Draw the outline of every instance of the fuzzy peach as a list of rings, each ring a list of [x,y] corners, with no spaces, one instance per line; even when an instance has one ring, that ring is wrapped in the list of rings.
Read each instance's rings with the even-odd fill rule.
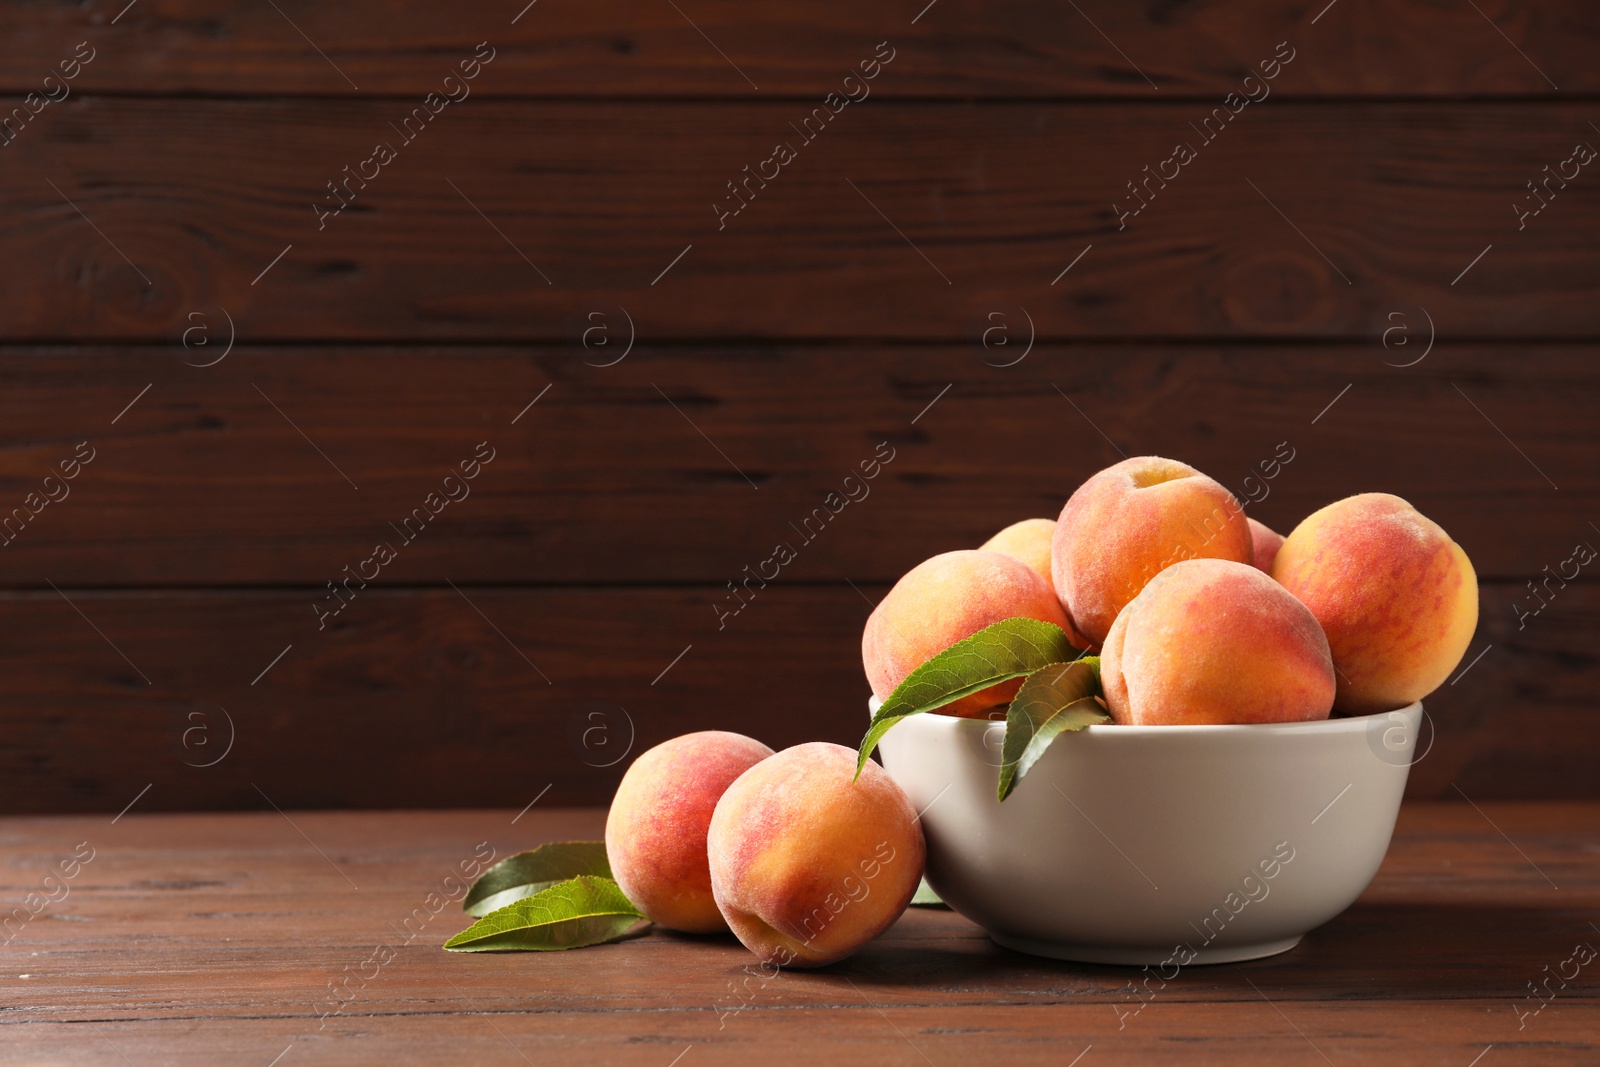
[[[862,638],[863,665],[874,693],[880,700],[886,699],[911,671],[944,649],[990,625],[1012,617],[1025,616],[1067,628],[1067,619],[1052,587],[1033,570],[1012,556],[992,551],[961,550],[939,554],[918,565],[902,577],[869,616]],[[943,714],[983,718],[990,708],[1010,701],[1022,683],[1020,679],[997,684],[938,709]]]
[[[1247,519],[1252,539],[1254,566],[1266,573],[1271,574],[1273,564],[1279,549],[1285,540],[1283,536],[1252,517]]]
[[[1019,521],[998,532],[980,547],[980,551],[996,551],[1013,557],[1027,565],[1053,586],[1051,567],[1051,554],[1056,521],[1050,519],[1034,518]],[[1072,628],[1070,624],[1063,627],[1074,646],[1081,649],[1090,649],[1095,645]]]
[[[1055,520],[1040,518],[1032,518],[1019,521],[1001,530],[980,546],[980,550],[998,552],[1011,556],[1027,565],[1047,581],[1051,581],[1051,549],[1055,526]]]
[[[1268,575],[1245,563],[1201,558],[1177,563],[1161,572],[1121,611],[1102,650],[1101,669],[1104,697],[1116,723],[1128,725],[1273,723],[1327,718],[1334,700],[1335,680],[1327,639],[1310,611]]]
[[[707,855],[707,834],[715,807],[725,790],[743,773],[774,753],[766,744],[733,732],[703,731],[679,736],[656,746],[639,756],[625,773],[612,802],[605,828],[606,852],[615,879],[629,899],[657,924],[684,932],[711,933],[728,929],[713,898]]]
[[[711,882],[717,905],[738,939],[765,962],[781,966],[818,967],[843,959],[883,932],[905,909],[922,876],[926,847],[917,815],[904,793],[878,764],[870,761],[855,782],[856,752],[833,743],[813,742],[786,749],[745,772],[728,788],[717,805],[708,836]]]
[[[1431,693],[1451,674],[1466,650],[1478,621],[1478,593],[1475,572],[1464,551],[1438,526],[1396,495],[1371,493],[1344,498],[1309,515],[1288,535],[1273,564],[1273,577],[1308,606],[1326,633],[1339,676],[1335,710],[1349,715],[1399,709]]]
[[[1184,559],[1215,558],[1250,564],[1253,558],[1250,528],[1236,498],[1220,484],[1186,464],[1161,457],[1143,456],[1128,459],[1097,473],[1077,489],[1061,511],[1053,537],[1052,572],[1054,587],[1075,630],[1093,643],[1103,643],[1118,613],[1162,570]]]

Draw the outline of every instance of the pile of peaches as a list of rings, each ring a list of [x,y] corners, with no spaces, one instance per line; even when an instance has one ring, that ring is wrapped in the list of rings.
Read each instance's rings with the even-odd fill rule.
[[[1118,724],[1234,724],[1298,721],[1398,709],[1434,691],[1458,664],[1477,625],[1477,583],[1470,560],[1442,529],[1397,496],[1372,493],[1339,500],[1308,516],[1285,538],[1247,516],[1228,489],[1184,463],[1157,457],[1133,457],[1094,475],[1071,496],[1057,520],[1029,519],[1002,530],[977,550],[946,552],[905,574],[869,618],[863,640],[864,664],[875,694],[882,701],[923,661],[996,621],[1019,616],[1056,624],[1080,650],[1098,649],[1105,704]],[[1011,680],[938,709],[945,714],[984,717],[1013,696],[1021,683]]]
[[[1458,665],[1477,624],[1477,584],[1469,558],[1442,529],[1395,495],[1362,493],[1310,514],[1285,538],[1247,516],[1228,489],[1184,463],[1157,457],[1134,457],[1095,474],[1072,495],[1056,520],[1030,519],[1005,528],[979,548],[938,554],[905,574],[869,616],[862,641],[864,668],[876,698],[886,701],[918,666],[997,623],[1021,617],[1055,625],[1085,654],[1098,650],[1101,698],[1113,724],[1141,726],[1278,723],[1382,712],[1406,706],[1435,690]],[[607,817],[606,850],[617,883],[638,909],[662,926],[697,934],[730,930],[765,962],[781,966],[821,966],[850,954],[896,921],[918,887],[926,853],[917,813],[885,771],[868,761],[858,778],[855,751],[816,741],[779,752],[743,735],[710,730],[673,739],[642,754],[626,772]],[[1000,718],[1023,682],[1018,677],[951,700],[934,712],[974,718]]]

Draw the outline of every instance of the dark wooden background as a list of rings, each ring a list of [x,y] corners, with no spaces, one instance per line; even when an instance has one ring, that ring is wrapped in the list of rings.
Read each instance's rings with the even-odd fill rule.
[[[1328,500],[1367,489],[1403,494],[1465,545],[1482,579],[1481,659],[1427,703],[1437,736],[1411,778],[1416,797],[1597,798],[1600,597],[1589,569],[1518,626],[1529,581],[1600,538],[1600,170],[1588,165],[1521,231],[1512,206],[1581,142],[1600,145],[1600,10],[1554,0],[1380,0],[1114,3],[651,0],[474,4],[92,0],[0,5],[0,85],[8,114],[85,40],[96,58],[0,152],[0,511],[7,514],[84,440],[96,457],[0,554],[0,810],[116,811],[148,785],[140,809],[386,807],[604,804],[631,753],[690,728],[736,728],[778,747],[817,737],[854,744],[866,719],[857,641],[871,602],[918,560],[1058,507],[1083,478],[1127,453],[1179,456],[1245,495],[1248,475],[1286,440],[1295,452],[1251,513],[1283,531]],[[1154,165],[1284,40],[1294,61],[1122,231],[1111,209],[1146,164]],[[312,606],[483,440],[496,459],[322,631]],[[484,40],[495,60],[324,229],[311,206]],[[886,40],[895,58],[724,230],[710,206]],[[810,545],[792,529],[883,441],[896,458]],[[782,539],[799,557],[720,630],[714,604]]]

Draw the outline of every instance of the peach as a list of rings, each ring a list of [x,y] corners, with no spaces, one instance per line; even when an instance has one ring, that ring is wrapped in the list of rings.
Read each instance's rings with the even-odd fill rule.
[[[1019,521],[1001,530],[980,546],[980,550],[999,552],[1010,556],[1027,565],[1047,581],[1052,581],[1051,568],[1051,549],[1055,526],[1055,520],[1041,518],[1032,518]]]
[[[1396,495],[1370,493],[1344,498],[1308,516],[1288,535],[1274,562],[1272,576],[1309,607],[1326,633],[1339,678],[1334,707],[1339,713],[1360,714],[1390,710],[1408,705],[1434,691],[1457,666],[1477,626],[1478,594],[1475,572],[1464,551],[1441,528]]]
[[[655,923],[684,932],[711,933],[727,930],[713,896],[705,842],[715,807],[725,790],[744,772],[773,754],[773,750],[756,740],[733,732],[703,731],[680,736],[653,747],[637,758],[625,773],[612,802],[605,828],[606,851],[614,878],[628,898]]]
[[[712,886],[718,908],[738,939],[765,962],[781,966],[818,967],[840,960],[879,935],[902,914],[921,880],[926,850],[918,817],[906,795],[877,763],[870,761],[855,781],[856,752],[833,743],[813,742],[786,749],[744,772],[724,793],[712,817],[708,840]]]
[[[1156,575],[1117,617],[1104,645],[1101,661],[1102,687],[1114,721],[1126,725],[1271,723],[1323,719],[1330,715],[1336,684],[1327,640],[1312,613],[1271,577],[1250,565],[1226,560],[1198,559],[1176,563]]]
[[[1184,463],[1159,457],[1143,456],[1128,459],[1097,473],[1077,489],[1061,511],[1053,537],[1052,572],[1055,589],[1074,629],[1090,642],[1102,644],[1119,612],[1162,570],[1184,559],[1215,558],[1249,564],[1253,560],[1250,528],[1239,504],[1226,488]]]
[[[1254,518],[1247,518],[1252,539],[1254,565],[1264,572],[1270,574],[1278,551],[1285,539],[1283,535],[1279,534]]]
[[[1019,560],[1036,572],[1048,583],[1053,583],[1051,568],[1051,554],[1056,521],[1051,519],[1035,518],[1020,521],[1000,531],[980,546],[980,550],[999,552]],[[1073,645],[1080,649],[1091,649],[1095,644],[1074,630],[1070,623],[1063,627]]]
[[[869,616],[862,638],[863,664],[874,693],[880,700],[887,699],[904,678],[929,658],[987,626],[1012,617],[1025,616],[1067,628],[1067,619],[1051,585],[1025,564],[1000,552],[960,550],[939,554],[918,565],[902,577]],[[983,718],[991,707],[1009,702],[1021,685],[1021,678],[993,685],[936,710],[944,714]]]

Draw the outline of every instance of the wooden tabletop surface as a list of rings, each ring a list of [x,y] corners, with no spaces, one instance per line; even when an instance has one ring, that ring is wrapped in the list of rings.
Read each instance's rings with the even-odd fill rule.
[[[765,977],[732,938],[690,938],[655,931],[622,944],[551,954],[449,955],[439,945],[466,925],[452,871],[493,849],[497,859],[548,840],[599,838],[603,811],[569,810],[175,815],[11,818],[0,822],[0,881],[6,908],[18,907],[0,942],[0,1063],[185,1064],[566,1063],[696,1067],[709,1063],[1062,1064],[1162,1063],[1479,1065],[1600,1063],[1600,962],[1574,963],[1574,947],[1600,945],[1600,804],[1458,804],[1407,805],[1383,868],[1361,901],[1285,955],[1256,962],[1186,970],[1141,1007],[1127,988],[1138,970],[1049,961],[1001,950],[970,922],[946,910],[912,909],[881,939],[832,969]]]

